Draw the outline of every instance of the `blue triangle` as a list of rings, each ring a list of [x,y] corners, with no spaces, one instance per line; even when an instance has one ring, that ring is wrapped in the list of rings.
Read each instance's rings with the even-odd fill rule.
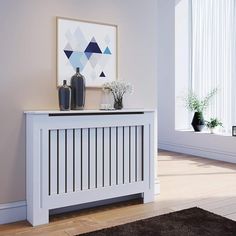
[[[66,55],[68,59],[69,59],[71,55],[73,52],[74,51],[64,50],[64,52]]]
[[[103,71],[100,75],[100,77],[106,77]]]
[[[89,60],[92,54],[93,53],[87,52],[85,52],[85,54],[88,59]]]
[[[82,72],[83,70],[86,65],[88,61],[87,57],[86,57],[85,53],[81,52],[75,52],[77,51],[73,52],[71,56],[70,57],[69,61],[72,67],[73,67],[75,70],[78,66]]]
[[[102,52],[99,47],[97,43],[95,42],[90,42],[84,52],[93,53],[98,53],[102,54]]]
[[[109,48],[107,46],[104,52],[104,54],[110,54],[111,56],[111,52]]]

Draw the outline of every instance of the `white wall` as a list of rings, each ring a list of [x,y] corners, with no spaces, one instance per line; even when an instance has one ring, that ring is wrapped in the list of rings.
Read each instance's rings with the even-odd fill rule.
[[[236,163],[236,138],[229,136],[211,135],[211,134],[180,131],[175,131],[175,55],[175,4],[179,4],[182,0],[175,1],[171,0],[158,0],[158,49],[159,53],[158,62],[158,124],[159,130],[158,134],[159,148],[174,151],[216,159],[228,161]]]
[[[189,113],[185,107],[184,101],[184,97],[185,97],[188,91],[190,83],[190,72],[189,61],[191,57],[190,52],[190,31],[189,33],[190,25],[189,2],[189,0],[178,0],[175,6],[175,129],[186,129],[190,127],[188,125],[189,121]]]
[[[118,25],[119,71],[120,77],[131,82],[135,88],[135,93],[126,99],[125,107],[135,107],[156,108],[157,49],[157,4],[156,0],[131,0],[122,1],[112,0],[20,0],[1,0],[0,7],[0,27],[1,31],[0,44],[0,75],[1,81],[0,92],[1,96],[0,103],[1,112],[0,123],[0,204],[17,201],[25,200],[25,119],[22,111],[30,109],[53,109],[58,108],[56,84],[56,16],[67,17],[109,23]],[[87,91],[86,108],[98,108],[101,100],[101,91],[97,89],[91,89]]]

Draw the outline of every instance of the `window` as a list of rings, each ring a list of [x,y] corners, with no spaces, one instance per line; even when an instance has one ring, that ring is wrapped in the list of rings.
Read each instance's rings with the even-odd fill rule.
[[[226,132],[231,132],[231,127],[236,124],[236,63],[236,0],[191,0],[190,3],[191,32],[190,59],[191,77],[190,88],[200,97],[204,97],[208,92],[217,87],[218,91],[212,102],[204,115],[206,120],[212,117],[218,117],[223,123],[225,133]]]

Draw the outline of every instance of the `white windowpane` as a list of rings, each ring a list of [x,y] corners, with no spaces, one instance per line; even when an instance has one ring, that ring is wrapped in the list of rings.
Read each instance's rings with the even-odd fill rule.
[[[226,132],[230,132],[232,124],[236,124],[235,107],[236,102],[234,89],[236,84],[235,82],[236,52],[236,14],[235,12],[236,0],[192,0],[192,83],[192,89],[198,96],[203,97],[214,88],[218,87],[218,93],[212,101],[209,108],[205,113],[205,119],[209,119],[211,117],[217,117],[222,121]]]

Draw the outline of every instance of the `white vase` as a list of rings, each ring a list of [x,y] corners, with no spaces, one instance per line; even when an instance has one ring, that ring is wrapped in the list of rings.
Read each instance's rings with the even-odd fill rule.
[[[211,134],[215,134],[215,128],[210,128],[210,132]]]

